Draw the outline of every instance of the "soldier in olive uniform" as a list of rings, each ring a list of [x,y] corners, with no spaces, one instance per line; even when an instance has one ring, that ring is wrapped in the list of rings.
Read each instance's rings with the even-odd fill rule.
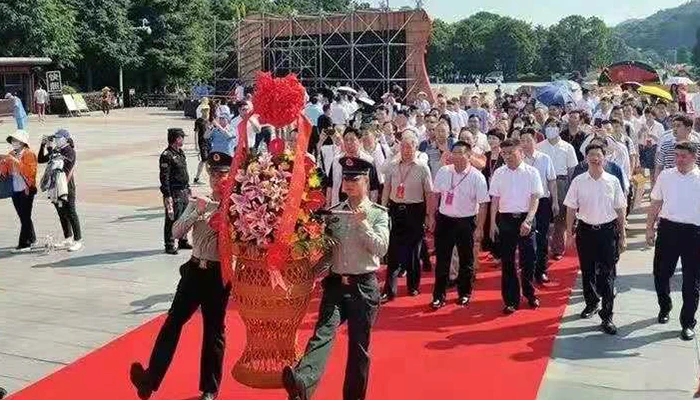
[[[178,247],[176,248],[172,232],[173,224],[181,215],[188,203],[190,193],[189,182],[189,178],[186,161],[186,156],[182,148],[185,135],[184,131],[180,128],[170,128],[168,131],[168,142],[169,146],[163,152],[160,157],[160,189],[164,199],[165,213],[164,236],[165,252],[169,254],[178,254],[178,249],[193,249],[188,242],[186,236],[178,241]]]
[[[291,400],[308,400],[316,388],[325,367],[336,332],[341,323],[347,321],[349,337],[348,356],[343,393],[343,400],[365,400],[368,381],[370,330],[376,318],[380,302],[379,284],[375,272],[380,268],[380,259],[387,253],[389,238],[389,221],[387,209],[369,200],[369,174],[372,164],[360,158],[343,157],[339,160],[343,168],[343,190],[349,198],[331,209],[329,227],[338,243],[333,250],[330,274],[323,281],[323,294],[319,311],[319,317],[313,337],[309,340],[305,354],[295,368],[285,367],[283,374],[283,382]]]
[[[218,231],[211,226],[210,220],[216,215],[221,196],[218,192],[219,183],[229,175],[231,157],[223,153],[211,153],[207,161],[211,187],[213,192],[212,196],[207,198],[191,198],[186,208],[174,225],[175,237],[184,237],[191,229],[194,247],[192,258],[179,268],[181,277],[169,312],[156,340],[147,369],[139,363],[132,364],[130,374],[131,381],[136,388],[140,399],[148,399],[159,387],[173,357],[183,326],[191,317],[197,309],[201,306],[204,329],[202,356],[200,367],[199,388],[202,393],[200,400],[214,400],[219,392],[222,375],[222,368],[225,346],[224,323],[231,284],[223,281],[218,249]]]

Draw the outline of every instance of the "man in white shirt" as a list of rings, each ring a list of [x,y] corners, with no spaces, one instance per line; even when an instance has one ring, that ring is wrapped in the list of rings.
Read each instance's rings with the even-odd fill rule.
[[[519,308],[521,297],[521,289],[531,308],[537,308],[541,305],[533,287],[535,260],[535,232],[534,221],[539,202],[544,193],[543,187],[538,170],[523,162],[523,153],[519,139],[506,139],[501,145],[501,154],[506,164],[498,168],[494,173],[490,181],[491,209],[491,220],[490,239],[495,242],[497,233],[500,240],[500,252],[502,263],[502,271],[501,288],[505,314],[512,314]],[[519,283],[515,262],[516,247],[519,251],[521,274]]]
[[[381,143],[377,140],[377,135],[381,135],[382,133],[369,130],[364,132],[362,138],[363,150],[373,158],[373,164],[376,168],[380,187],[379,193],[383,191],[383,186],[385,181],[384,176],[384,167],[391,161],[392,153],[388,145]]]
[[[543,184],[543,195],[539,200],[535,221],[536,235],[536,247],[535,280],[540,284],[547,283],[550,281],[547,273],[548,261],[547,257],[549,240],[548,241],[549,226],[554,215],[559,215],[559,209],[560,205],[558,200],[557,181],[557,176],[551,158],[546,154],[535,149],[536,140],[533,130],[528,129],[521,132],[520,137],[524,155],[524,161],[529,165],[537,169]]]
[[[697,144],[686,141],[675,144],[675,156],[676,167],[662,171],[658,177],[651,194],[651,205],[648,213],[646,239],[649,246],[656,244],[653,268],[655,287],[660,308],[658,322],[662,324],[668,323],[672,303],[670,295],[670,278],[674,275],[679,258],[681,259],[683,280],[682,289],[683,304],[680,315],[680,321],[682,329],[681,336],[682,340],[692,340],[695,336],[694,328],[696,324],[695,316],[698,306],[700,282],[700,247],[697,242],[700,237],[700,203],[697,196],[700,191],[700,170],[695,164],[697,157]],[[659,216],[658,235],[655,239],[654,226]]]
[[[644,111],[643,116],[640,120],[637,131],[637,141],[639,148],[639,153],[640,167],[649,170],[653,174],[655,163],[655,159],[658,141],[663,136],[664,132],[663,125],[656,120],[651,108],[647,107]]]
[[[632,173],[629,152],[624,144],[619,142],[612,137],[613,131],[613,122],[606,120],[601,122],[601,128],[595,133],[587,137],[584,141],[581,147],[581,151],[585,154],[585,150],[590,143],[595,138],[600,138],[606,142],[605,154],[607,160],[616,164],[622,170],[624,182],[623,190],[627,195],[630,191],[630,180]]]
[[[612,320],[614,300],[614,285],[616,265],[620,253],[624,251],[626,244],[624,224],[625,220],[626,198],[617,178],[604,171],[605,157],[605,148],[596,144],[591,144],[585,149],[589,168],[587,172],[576,177],[572,182],[564,202],[567,208],[567,230],[573,240],[574,236],[581,270],[583,291],[586,305],[580,316],[585,319],[590,318],[598,309],[602,321],[601,328],[606,333],[612,335],[617,334],[617,329]],[[577,227],[574,231],[574,221],[578,219]],[[602,297],[602,310],[598,307]]]
[[[479,148],[482,155],[492,150],[491,149],[488,143],[488,139],[485,133],[480,131],[481,122],[479,118],[476,114],[474,114],[470,116],[469,115],[467,127],[473,136],[475,146]]]
[[[347,126],[350,120],[351,116],[347,102],[344,98],[340,96],[336,96],[336,98],[331,105],[331,118],[335,126]]]
[[[559,204],[559,213],[553,216],[553,223],[554,223],[550,245],[554,260],[560,260],[565,252],[566,238],[566,211],[563,206],[563,200],[567,192],[573,170],[578,163],[575,150],[572,145],[560,138],[561,128],[561,124],[558,119],[550,118],[545,123],[544,132],[546,140],[541,142],[536,146],[538,150],[548,155],[552,161],[556,173],[557,197]]]
[[[344,152],[336,157],[332,164],[328,174],[327,203],[327,207],[333,207],[346,199],[347,195],[341,191],[342,185],[343,167],[340,162],[340,159],[346,157],[360,158],[371,163],[373,163],[373,158],[361,149],[361,132],[353,128],[346,128],[343,133]],[[372,167],[369,172],[370,198],[373,202],[377,202],[379,186],[378,176],[376,167],[372,164]]]
[[[459,104],[453,100],[448,100],[447,105],[447,114],[450,118],[451,132],[456,135],[457,135],[463,126],[462,118],[459,113]]]
[[[582,88],[582,98],[577,104],[577,108],[587,112],[592,115],[596,107],[596,103],[594,99],[590,95],[590,90],[586,88]]]
[[[34,99],[36,103],[36,109],[39,120],[43,122],[46,119],[45,114],[46,107],[49,101],[49,95],[46,90],[45,91],[41,85],[39,85],[34,94]]]
[[[471,147],[467,142],[457,141],[451,151],[452,164],[441,167],[435,177],[434,190],[438,198],[439,210],[437,214],[435,227],[436,265],[432,309],[439,309],[445,305],[450,266],[453,250],[456,246],[459,256],[459,271],[457,277],[458,298],[457,305],[464,306],[469,304],[472,293],[475,274],[474,267],[475,254],[473,249],[475,243],[480,243],[483,235],[483,228],[489,197],[485,178],[482,173],[470,165]]]

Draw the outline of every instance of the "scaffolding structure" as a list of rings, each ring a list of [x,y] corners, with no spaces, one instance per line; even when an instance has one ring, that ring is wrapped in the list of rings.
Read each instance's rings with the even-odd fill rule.
[[[217,80],[238,80],[249,86],[253,83],[257,70],[271,71],[275,76],[283,76],[289,73],[295,73],[305,86],[313,88],[328,88],[345,85],[364,90],[372,97],[376,98],[398,85],[407,95],[413,91],[418,83],[414,69],[425,70],[424,56],[431,23],[424,10],[412,10],[392,11],[388,9],[354,9],[345,14],[321,13],[317,15],[297,15],[281,16],[269,14],[255,14],[238,21],[235,28],[226,39],[235,52],[222,57],[224,45],[216,46],[215,76]]]

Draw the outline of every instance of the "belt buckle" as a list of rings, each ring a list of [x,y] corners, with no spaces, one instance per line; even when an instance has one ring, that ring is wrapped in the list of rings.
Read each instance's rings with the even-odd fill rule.
[[[398,207],[399,210],[401,211],[405,211],[407,209],[406,205],[402,204],[401,203]]]
[[[200,269],[206,269],[208,268],[207,261],[208,260],[200,259],[198,265]]]
[[[512,217],[515,218],[519,218],[524,214],[522,213],[512,213]]]
[[[341,276],[341,284],[345,285],[349,285],[350,283],[350,278],[347,276]]]
[[[592,230],[597,231],[601,229],[602,227],[602,225],[591,225]]]

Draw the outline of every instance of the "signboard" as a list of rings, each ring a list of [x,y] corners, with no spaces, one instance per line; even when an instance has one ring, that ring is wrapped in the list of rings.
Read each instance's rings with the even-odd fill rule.
[[[79,111],[72,96],[70,95],[63,95],[63,97],[66,107],[69,112]]]
[[[46,73],[47,87],[47,91],[52,94],[58,94],[62,93],[62,82],[61,75],[60,71],[49,71]]]
[[[88,111],[89,113],[89,109],[87,104],[82,94],[73,94],[72,97],[76,106],[79,111]]]

